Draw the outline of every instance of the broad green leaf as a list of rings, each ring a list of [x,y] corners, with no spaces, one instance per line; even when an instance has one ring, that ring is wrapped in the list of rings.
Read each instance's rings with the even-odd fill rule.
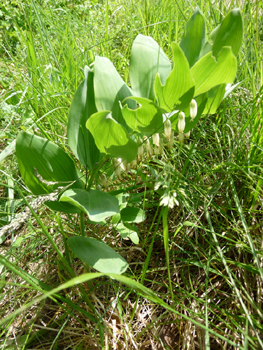
[[[165,81],[169,74],[171,70],[171,66],[170,61],[158,44],[153,38],[139,34],[135,39],[132,46],[130,62],[130,78],[133,94],[136,96],[147,98],[154,101],[154,82],[157,72],[159,73],[162,84],[165,84]]]
[[[204,46],[202,48],[199,55],[199,59],[201,58],[211,51],[212,51],[212,45],[208,42],[206,42]]]
[[[123,125],[125,125],[121,112],[119,102],[122,102],[125,98],[133,95],[131,90],[126,84],[121,77],[110,60],[104,57],[96,56],[94,66],[94,82],[95,102],[98,112],[107,110],[111,111],[113,116],[116,121]],[[130,108],[135,108],[136,106],[135,102],[130,100],[128,104]]]
[[[174,110],[183,111],[188,107],[194,95],[195,91],[195,87],[193,85],[191,88],[180,97],[178,102],[175,104],[174,109]]]
[[[60,187],[71,186],[69,187],[83,188],[83,184],[79,179],[73,160],[60,148],[55,144],[45,139],[22,131],[18,136],[16,142],[16,152],[20,173],[25,183],[32,193],[36,195],[42,195],[50,193]],[[65,212],[78,212],[78,210],[74,207],[65,203],[53,202],[47,202],[48,206],[55,210],[59,210]]]
[[[174,67],[167,79],[165,85],[162,85],[159,73],[157,74],[154,85],[155,93],[158,103],[160,108],[164,109],[166,112],[170,112],[174,110],[175,105],[180,103],[180,98],[190,90],[194,86],[194,82],[191,76],[189,64],[181,48],[177,44],[173,43],[172,44]],[[193,96],[189,95],[189,104]]]
[[[213,54],[217,59],[223,47],[230,46],[235,56],[237,56],[242,43],[243,33],[243,24],[242,17],[241,13],[239,9],[234,9],[225,17],[220,26],[216,31],[214,37],[214,41],[212,50]]]
[[[210,34],[210,39],[214,42],[217,35],[219,31],[220,25],[222,24],[220,24],[215,28],[214,28]]]
[[[207,102],[205,110],[204,109],[203,114],[208,114],[206,113],[212,114],[216,113],[217,110],[222,101],[223,97],[224,97],[226,84],[222,84],[217,86],[216,86],[211,89],[207,92]]]
[[[96,163],[100,160],[100,153],[95,144],[93,137],[86,127],[86,122],[91,115],[97,111],[95,104],[93,82],[93,72],[86,66],[84,70],[85,79],[79,86],[73,98],[69,113],[68,126],[67,132],[68,136],[68,142],[71,149],[76,157],[83,165],[91,170]]]
[[[139,223],[145,220],[146,216],[144,211],[141,209],[133,207],[127,207],[121,210],[121,220],[124,222],[129,222]]]
[[[115,195],[116,199],[117,198],[119,205],[120,209],[122,209],[126,207],[128,203],[129,194],[128,193],[124,193],[122,192]]]
[[[137,155],[138,147],[137,143],[132,140],[129,136],[125,128],[115,120],[111,117],[110,111],[104,111],[93,114],[88,120],[86,124],[87,127],[93,136],[95,140],[96,145],[101,152],[113,157],[125,159],[128,163],[132,161]]]
[[[93,238],[83,237],[77,236],[79,237],[70,237],[68,240],[68,244],[70,248],[78,258],[84,262],[98,271],[104,273],[110,273],[121,274],[125,272],[128,267],[127,261],[119,254],[114,250],[103,242],[97,240]]]
[[[121,237],[125,239],[126,238],[130,238],[131,240],[134,244],[139,244],[139,239],[138,234],[132,227],[128,227],[128,226],[122,223],[119,223],[116,228],[119,233],[120,233]]]
[[[119,209],[118,200],[113,196],[107,193],[97,190],[88,190],[88,191],[80,189],[71,189],[64,192],[60,198],[60,201],[69,203],[75,206],[80,210],[84,212],[88,215],[90,220],[96,222],[100,222],[104,220],[104,219],[117,213],[119,213]]]
[[[212,52],[210,52],[204,56],[191,68],[191,72],[195,83],[195,96],[199,95],[205,92],[218,85],[229,83],[232,83],[235,77],[236,72],[237,68],[237,63],[236,58],[233,54],[231,48],[227,47],[223,47],[218,56],[217,60],[212,56]]]
[[[122,109],[123,117],[130,129],[137,132],[145,134],[150,135],[156,132],[163,132],[163,121],[162,112],[160,108],[152,101],[148,99],[139,97],[127,98],[132,99],[136,101],[140,106],[135,110],[130,110],[126,104]]]
[[[118,213],[112,216],[112,222],[113,224],[117,224],[121,219],[121,217],[120,213]]]
[[[203,15],[199,8],[197,7],[194,12],[194,13],[186,25],[185,34],[180,44],[180,46],[189,62],[190,68],[198,60],[200,52],[206,41],[206,37],[205,20]]]

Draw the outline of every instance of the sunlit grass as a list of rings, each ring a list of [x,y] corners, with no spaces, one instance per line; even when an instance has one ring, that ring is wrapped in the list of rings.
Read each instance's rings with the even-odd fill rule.
[[[146,170],[150,177],[149,186],[145,187],[139,177],[146,173],[126,175],[121,184],[112,177],[111,188],[129,193],[141,193],[140,200],[147,213],[147,220],[138,226],[141,243],[137,246],[126,240],[122,240],[112,225],[101,226],[85,223],[86,236],[100,238],[114,247],[130,264],[127,275],[149,288],[167,304],[167,308],[143,297],[116,281],[103,277],[65,289],[47,299],[34,303],[22,313],[1,326],[0,346],[6,350],[10,344],[15,348],[58,348],[87,349],[91,348],[120,349],[161,349],[210,349],[260,349],[262,345],[262,289],[263,285],[262,250],[262,162],[263,148],[262,125],[262,4],[258,1],[241,3],[234,1],[214,3],[201,1],[188,2],[146,1],[82,2],[22,2],[18,4],[21,18],[15,18],[13,32],[1,39],[0,81],[1,89],[1,152],[13,141],[21,129],[28,130],[57,143],[67,151],[66,125],[69,107],[75,90],[83,78],[83,66],[92,64],[96,54],[110,58],[128,84],[128,63],[132,42],[138,33],[151,35],[171,58],[169,42],[181,40],[185,23],[197,4],[207,19],[207,32],[211,31],[232,7],[241,6],[244,20],[244,37],[242,49],[238,57],[239,66],[235,82],[242,82],[230,96],[224,100],[215,115],[209,115],[200,121],[183,148],[176,141],[171,153],[167,151],[161,161],[148,164],[158,172],[160,178],[169,180],[178,194],[179,205],[168,211],[167,226],[163,224],[158,192],[154,191],[151,181],[152,173]],[[67,237],[81,231],[77,216],[59,215],[43,206],[17,231],[12,231],[1,241],[0,252],[0,320],[29,303],[42,294],[86,272],[85,268],[67,249]],[[29,195],[20,178],[14,152],[2,160],[0,172],[1,192],[1,217],[4,225],[8,214],[14,216],[26,206],[23,197]],[[13,6],[7,5],[9,16]],[[163,228],[167,240],[165,249]],[[169,254],[169,274],[166,259]]]

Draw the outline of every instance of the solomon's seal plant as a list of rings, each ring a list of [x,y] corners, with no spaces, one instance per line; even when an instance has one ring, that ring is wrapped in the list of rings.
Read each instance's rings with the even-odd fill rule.
[[[93,223],[104,223],[107,218],[112,217],[112,222],[122,237],[130,237],[135,244],[139,241],[138,234],[133,223],[143,221],[146,216],[141,209],[128,205],[124,196],[109,192],[109,182],[106,176],[106,165],[112,164],[112,174],[114,170],[117,177],[121,181],[121,171],[136,168],[138,162],[142,161],[146,150],[148,157],[160,156],[165,145],[171,150],[175,136],[179,134],[179,142],[190,136],[190,131],[195,127],[202,115],[215,112],[225,95],[227,84],[232,84],[237,70],[237,56],[242,40],[242,21],[240,11],[236,8],[228,14],[220,25],[211,34],[208,41],[205,26],[205,20],[201,11],[197,8],[187,24],[184,36],[180,43],[171,43],[173,57],[171,61],[153,38],[139,34],[133,42],[130,61],[130,86],[124,81],[108,58],[96,56],[93,66],[84,68],[84,79],[77,89],[70,108],[67,129],[68,143],[76,159],[82,166],[77,167],[72,158],[60,147],[51,141],[23,131],[18,135],[16,142],[16,151],[20,172],[28,189],[35,195],[58,193],[57,200],[48,200],[45,204],[52,209],[67,213],[78,213],[80,216],[82,236],[69,237],[68,243],[73,252],[89,265],[104,273],[123,273],[128,267],[127,262],[104,243],[90,238],[85,237],[84,214]],[[161,199],[161,205],[172,207],[179,204],[176,193],[167,189]],[[99,189],[98,182],[103,189]]]

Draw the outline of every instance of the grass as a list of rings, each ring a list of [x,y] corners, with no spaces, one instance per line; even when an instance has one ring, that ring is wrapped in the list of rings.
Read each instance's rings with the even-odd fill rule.
[[[85,274],[87,268],[71,255],[67,248],[67,237],[81,233],[78,217],[55,213],[43,205],[34,213],[31,197],[19,175],[15,153],[2,153],[0,157],[1,225],[6,224],[29,206],[28,218],[22,226],[3,237],[0,242],[0,320],[10,317],[0,328],[0,349],[236,349],[263,349],[263,322],[262,215],[263,211],[262,174],[263,140],[262,133],[262,2],[221,1],[216,3],[200,1],[173,2],[166,0],[146,1],[73,1],[28,1],[12,3],[6,0],[0,8],[4,30],[1,40],[0,78],[1,128],[0,151],[7,151],[20,130],[29,130],[58,144],[69,152],[66,134],[67,116],[74,92],[83,78],[83,66],[92,64],[95,55],[105,56],[111,59],[124,79],[128,81],[128,62],[133,39],[139,33],[151,35],[171,58],[170,41],[180,41],[186,21],[197,4],[207,18],[207,32],[211,31],[234,6],[241,6],[244,23],[244,37],[236,80],[243,83],[223,102],[215,115],[209,115],[200,121],[183,148],[176,141],[171,153],[167,151],[162,158],[134,174],[126,175],[121,183],[111,176],[110,189],[126,192],[128,200],[137,202],[147,213],[147,220],[137,225],[140,236],[140,245],[134,245],[128,240],[121,239],[112,225],[93,225],[85,221],[85,235],[101,239],[118,251],[129,263],[130,268],[126,274],[150,289],[138,292],[122,283],[104,276],[91,280]],[[176,191],[180,205],[165,212],[159,205],[162,189],[154,190],[153,183],[157,181]],[[142,178],[150,175],[147,187]],[[12,13],[17,15],[10,21]]]

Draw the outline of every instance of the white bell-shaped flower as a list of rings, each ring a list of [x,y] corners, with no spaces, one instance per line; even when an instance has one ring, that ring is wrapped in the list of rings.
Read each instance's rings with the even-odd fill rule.
[[[189,137],[190,139],[190,131],[188,131],[188,132],[183,135],[188,139]]]
[[[117,159],[114,159],[114,171],[119,180],[122,180],[121,173],[121,168],[122,162],[121,158]]]
[[[104,173],[100,175],[99,179],[99,183],[107,190],[109,186],[106,175]]]
[[[193,98],[190,103],[190,115],[192,121],[196,116],[197,114],[197,103]]]
[[[159,139],[160,141],[159,135],[160,134],[157,133],[153,134],[153,144],[157,146],[158,148],[159,146],[159,141],[160,143]]]
[[[170,141],[172,130],[171,125],[171,121],[168,119],[167,119],[164,124],[164,132],[168,142]]]
[[[137,158],[136,158],[130,163],[130,167],[133,169],[136,169],[137,165]]]
[[[159,146],[155,146],[154,151],[154,153],[157,157],[160,153],[160,147]]]
[[[153,155],[153,150],[148,138],[145,136],[143,137],[145,141],[145,146],[147,153],[148,158],[151,158]]]
[[[185,123],[185,116],[184,112],[180,112],[178,116],[178,127],[179,133],[183,133],[186,124]]]
[[[138,160],[141,160],[143,156],[144,152],[144,146],[141,140],[139,138],[138,142],[139,146],[138,145],[138,150],[137,157],[138,155]]]

